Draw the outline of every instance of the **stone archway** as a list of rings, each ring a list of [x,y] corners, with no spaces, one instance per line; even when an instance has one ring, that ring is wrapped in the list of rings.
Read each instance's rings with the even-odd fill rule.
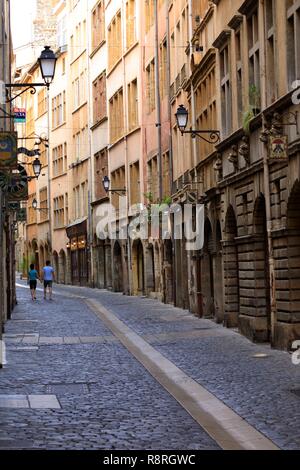
[[[113,248],[113,290],[116,292],[123,292],[124,290],[124,280],[123,276],[122,257],[122,249],[120,243],[116,241]]]
[[[144,264],[144,259],[143,246],[141,241],[142,240],[138,239],[134,241],[132,247],[132,269],[133,291],[133,295],[143,295],[145,292],[145,287]]]
[[[171,238],[164,241],[163,249],[164,257],[163,280],[164,285],[163,290],[163,301],[166,303],[174,303],[174,293],[173,282],[174,284],[173,275],[173,247]]]
[[[235,213],[231,204],[228,208],[225,219],[225,223],[223,247],[224,279],[225,298],[224,315],[224,323],[226,327],[238,327],[239,307],[239,279],[238,256],[237,247],[235,239],[237,236],[237,223]]]
[[[66,255],[64,250],[61,250],[59,254],[58,265],[58,274],[57,278],[59,283],[66,284]]]
[[[213,237],[211,224],[208,218],[207,220],[206,218],[204,228],[204,240],[202,264],[201,268],[202,274],[202,289],[203,309],[203,313],[204,317],[214,317],[215,313],[214,304],[214,288],[213,265]]]
[[[220,222],[218,219],[216,226],[215,244],[215,248],[213,262],[213,291],[214,305],[215,319],[217,323],[222,323],[224,319],[224,311],[223,288],[223,275],[222,252],[222,235]]]
[[[249,243],[239,245],[239,266],[241,279],[243,283],[240,290],[240,304],[239,327],[241,332],[247,337],[255,342],[265,342],[269,340],[270,332],[270,286],[268,242],[267,235],[266,214],[265,199],[262,193],[256,198],[253,215],[253,233],[249,240]]]
[[[154,253],[154,249],[152,244],[148,244],[148,245],[145,251],[146,255],[146,284],[147,294],[149,295],[152,293],[156,291],[155,276],[155,270]]]
[[[59,263],[59,259],[58,255],[56,251],[54,251],[53,254],[53,266],[55,273],[57,283],[58,281],[59,283],[60,276]]]
[[[293,186],[288,200],[287,209],[287,226],[286,235],[280,238],[276,238],[273,242],[276,272],[276,293],[277,321],[275,325],[275,330],[274,345],[279,348],[290,350],[294,340],[299,339],[300,335],[300,183],[297,179]]]

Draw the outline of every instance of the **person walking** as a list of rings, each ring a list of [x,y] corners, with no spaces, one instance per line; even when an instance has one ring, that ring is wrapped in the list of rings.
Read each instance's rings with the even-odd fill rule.
[[[30,269],[28,273],[28,281],[30,289],[31,295],[31,297],[33,301],[36,300],[36,293],[37,283],[37,279],[39,279],[38,273],[36,269],[35,268],[34,264],[30,264]]]
[[[43,271],[44,291],[44,298],[46,301],[47,295],[47,287],[49,291],[49,300],[52,300],[52,286],[53,282],[55,279],[55,273],[53,268],[51,265],[49,260],[47,261],[46,262],[46,266],[43,267],[42,271]]]

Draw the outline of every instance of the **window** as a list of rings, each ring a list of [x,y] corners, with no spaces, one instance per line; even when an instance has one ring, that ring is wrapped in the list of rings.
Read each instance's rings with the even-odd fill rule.
[[[277,95],[276,91],[275,72],[275,39],[274,16],[274,0],[266,0],[265,7],[265,18],[266,40],[266,62],[268,82],[268,86],[266,87],[267,95],[267,105],[272,104],[275,100]]]
[[[49,216],[48,211],[48,204],[47,187],[45,187],[41,189],[39,193],[40,205],[39,204],[40,209],[45,209],[39,211],[40,215],[40,221],[42,222],[48,220]]]
[[[207,72],[199,84],[196,90],[195,97],[197,114],[196,119],[196,128],[201,129],[217,129],[216,100],[216,88],[215,65],[207,66]],[[211,153],[212,150],[211,145],[200,139],[197,139],[197,154],[203,158]]]
[[[120,189],[125,188],[125,167],[123,166],[116,170],[111,173],[111,187]],[[116,193],[112,193],[111,196],[111,201],[113,206],[117,209],[118,209],[118,204],[119,198],[120,196]]]
[[[287,20],[287,57],[288,79],[289,87],[291,90],[293,82],[300,78],[300,46],[299,42],[300,28],[300,4],[299,0],[286,0]]]
[[[86,95],[87,97],[86,89],[87,85],[86,74],[86,69],[80,73],[80,75],[72,82],[73,96],[73,108],[74,110],[83,105],[86,101]]]
[[[237,91],[237,100],[238,122],[238,127],[242,126],[243,110],[243,87],[242,89],[243,83],[243,74],[242,59],[242,55],[241,28],[235,32],[235,49],[236,57]]]
[[[37,221],[37,210],[36,210],[32,207],[32,203],[35,198],[36,200],[36,193],[29,195],[28,199],[27,208],[27,223],[30,224],[35,224]]]
[[[130,201],[131,205],[136,204],[140,202],[140,185],[139,166],[139,162],[135,162],[135,163],[130,165]]]
[[[221,109],[222,118],[222,127],[223,135],[226,136],[230,133],[231,129],[231,94],[230,71],[230,54],[229,43],[220,51],[220,68],[221,90],[221,104],[222,110]]]
[[[157,201],[159,197],[159,189],[158,182],[159,180],[157,158],[156,156],[149,161],[147,166],[148,174],[148,192],[151,193],[153,203]]]
[[[154,58],[146,68],[146,83],[147,103],[147,107],[148,113],[151,113],[155,108],[155,61]]]
[[[121,20],[121,10],[115,16],[108,27],[108,64],[110,70],[121,57],[122,51],[122,43]]]
[[[67,148],[67,144],[65,143],[53,148],[52,152],[53,160],[53,177],[58,176],[65,172],[67,168],[66,165],[67,155],[66,157]]]
[[[53,199],[54,215],[54,229],[63,228],[65,225],[65,215],[64,196],[62,195],[57,197]]]
[[[66,94],[64,90],[63,92],[59,94],[55,97],[52,100],[52,128],[55,128],[61,125],[65,122],[66,118]]]
[[[93,83],[93,120],[95,124],[103,119],[107,116],[106,97],[106,74],[105,72],[99,76]]]
[[[154,23],[154,0],[145,0],[145,10],[146,28],[146,33],[147,33]]]
[[[39,158],[43,169],[48,164],[47,157],[47,149],[44,147],[41,151],[40,157]]]
[[[33,106],[30,106],[27,111],[26,122],[26,132],[27,136],[29,136],[34,133],[35,127],[34,121],[34,117]]]
[[[92,46],[93,50],[97,48],[105,39],[105,13],[104,0],[100,0],[95,7],[92,12]]]
[[[65,14],[57,23],[57,44],[59,48],[62,48],[67,45],[67,27],[66,16]]]
[[[110,117],[110,139],[111,143],[113,143],[124,135],[124,122],[123,99],[123,89],[121,89],[110,99],[109,103],[110,113],[109,119]]]
[[[248,37],[248,46],[249,68],[249,95],[250,105],[256,108],[260,108],[260,51],[258,17],[258,9],[256,8],[252,15],[247,19]]]
[[[167,196],[170,195],[170,182],[171,184],[170,177],[170,156],[168,151],[162,155],[162,178],[163,192],[163,196]]]
[[[69,217],[68,200],[68,193],[65,193],[65,225],[68,225],[69,221]]]
[[[137,85],[137,81],[135,78],[128,86],[128,130],[130,131],[137,127],[138,125],[138,106]]]
[[[47,112],[47,96],[45,88],[42,89],[42,90],[38,92],[38,117],[42,116],[43,114]]]
[[[166,96],[168,87],[168,80],[167,59],[167,40],[165,39],[162,43],[160,47],[160,94],[162,100],[165,96]]]
[[[104,176],[108,176],[108,159],[107,150],[106,148],[95,154],[94,162],[95,168],[95,192],[94,190],[96,200],[106,197],[107,195],[103,187],[102,181]]]
[[[135,0],[128,0],[126,4],[126,47],[129,48],[133,45],[136,39],[135,22]]]

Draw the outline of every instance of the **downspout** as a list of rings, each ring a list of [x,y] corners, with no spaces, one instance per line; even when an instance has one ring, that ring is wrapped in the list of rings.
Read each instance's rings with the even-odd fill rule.
[[[270,340],[271,346],[274,346],[275,336],[275,329],[277,318],[276,293],[275,276],[275,264],[273,247],[272,230],[271,200],[270,193],[270,177],[268,157],[268,147],[262,139],[260,139],[260,148],[263,161],[264,193],[265,192],[266,219],[267,229],[268,251],[269,279],[269,286],[268,286],[270,298]],[[266,91],[267,81],[265,73],[261,71],[261,87],[263,92],[261,94],[261,105],[262,109],[266,109],[267,104],[266,101]],[[260,14],[259,16],[260,20],[259,28],[262,34],[264,34],[265,14],[264,4],[263,0],[260,0],[259,4]],[[263,45],[263,50],[261,55],[262,57],[261,70],[264,71],[266,63],[266,51]],[[263,115],[262,127],[265,129],[265,119]],[[265,44],[263,40],[261,44]]]
[[[91,128],[92,124],[91,113],[91,106],[92,100],[90,82],[91,81],[87,80],[87,87],[88,109],[88,143],[89,153],[90,157],[88,161],[88,237],[89,255],[90,261],[89,263],[90,267],[89,272],[90,276],[89,283],[91,287],[95,287],[94,273],[94,269],[93,254],[94,250],[93,245],[93,233],[94,229],[93,224],[93,209],[92,205],[93,193],[93,167],[94,159],[92,153],[92,145]],[[90,52],[91,48],[90,39],[90,24],[89,20],[90,16],[88,1],[87,4],[87,21],[86,25],[87,31],[87,76],[90,77]],[[104,276],[105,274],[105,266],[104,268]]]
[[[52,248],[53,250],[52,243],[52,211],[51,190],[51,184],[50,163],[50,95],[48,87],[47,90],[47,129],[48,145],[47,152],[48,174],[48,209],[49,219],[48,217],[49,223],[49,236],[50,250],[50,254],[51,264],[52,262]]]
[[[126,67],[124,55],[125,49],[124,45],[126,44],[126,28],[122,27],[123,33],[122,42],[123,46],[122,53],[123,77],[123,94],[124,126],[127,134],[128,124],[127,94],[126,79]],[[126,218],[127,226],[128,228],[129,216],[129,211],[130,189],[130,177],[128,161],[128,151],[127,138],[128,137],[124,136],[124,142],[125,164],[125,170],[126,196]],[[131,243],[129,237],[127,233],[127,271],[128,283],[127,290],[129,295],[132,295],[132,280],[131,257]],[[124,8],[124,4],[122,1],[122,11],[123,25],[125,24],[124,19],[126,16],[126,12]]]
[[[174,174],[173,153],[172,127],[172,114],[170,98],[171,74],[171,70],[170,39],[170,29],[169,6],[169,2],[166,2],[166,19],[167,41],[167,64],[168,94],[168,109],[169,131],[169,161],[170,183],[170,195],[172,195]],[[175,247],[175,243],[173,235],[174,231],[174,221],[172,216],[171,219],[171,223],[172,245],[172,281],[174,306],[176,302],[176,270]]]
[[[189,32],[189,46],[190,58],[193,51],[193,46],[192,42],[193,34],[193,15],[192,10],[193,12],[192,0],[188,0],[189,18],[188,22]],[[191,105],[192,127],[194,129],[196,129],[196,107],[195,100],[194,85],[191,79]],[[196,168],[197,164],[197,145],[195,137],[192,141],[192,157],[193,169],[195,181],[197,181],[197,172]],[[189,74],[189,78],[192,74],[191,65],[191,60],[189,60],[188,66]]]
[[[159,199],[161,202],[163,197],[162,178],[162,149],[161,126],[161,104],[160,100],[159,63],[159,49],[158,26],[158,1],[154,0],[155,29],[155,77],[156,99],[156,117],[157,139],[158,152],[157,155],[158,160],[159,186]]]

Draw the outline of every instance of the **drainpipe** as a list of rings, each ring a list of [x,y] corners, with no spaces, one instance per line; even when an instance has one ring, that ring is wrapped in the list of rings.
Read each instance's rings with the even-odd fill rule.
[[[163,196],[162,179],[162,155],[161,122],[161,105],[160,98],[159,65],[159,49],[158,26],[158,1],[154,0],[155,29],[155,77],[156,99],[156,117],[157,139],[158,151],[157,155],[158,160],[159,186],[159,198],[161,202]]]
[[[94,230],[93,223],[93,209],[92,205],[93,193],[93,187],[94,175],[93,168],[94,158],[92,154],[92,138],[91,134],[92,118],[91,108],[92,98],[91,89],[89,80],[87,80],[88,113],[88,143],[89,153],[90,157],[88,161],[88,228],[87,232],[88,240],[90,265],[89,274],[90,276],[89,283],[91,287],[95,287],[95,278],[93,256],[94,249],[93,246],[93,234]],[[89,21],[90,15],[89,5],[87,1],[87,26],[86,24],[87,32],[87,76],[91,78],[90,55],[91,48],[90,39],[90,19]],[[105,274],[105,266],[104,268],[104,276]],[[98,183],[101,184],[100,180]]]
[[[50,255],[51,263],[52,261],[52,248],[53,250],[52,243],[52,211],[51,190],[51,183],[50,162],[50,96],[49,89],[47,89],[47,131],[48,145],[47,152],[48,174],[48,198],[49,230]],[[56,275],[57,277],[57,272]]]
[[[188,0],[189,18],[188,24],[189,30],[189,46],[190,56],[193,51],[192,36],[193,38],[193,11],[192,0]],[[196,108],[195,99],[194,86],[191,81],[191,105],[192,127],[194,129],[196,129]],[[195,180],[197,181],[197,173],[196,169],[197,163],[197,145],[195,137],[192,141],[192,160]],[[189,73],[189,78],[192,74],[191,67],[191,61],[189,61],[188,67]]]
[[[170,60],[171,62],[170,53],[170,31],[169,8],[169,4],[170,3],[166,2],[166,26],[167,48],[167,82],[168,96],[169,98],[169,93],[171,82],[171,71]],[[169,100],[168,105],[168,110],[169,132],[169,163],[170,185],[170,194],[172,194],[173,172],[173,159],[172,136],[172,123],[171,108],[171,104]]]
[[[127,134],[128,128],[128,117],[127,96],[126,73],[126,67],[124,55],[126,51],[125,47],[126,41],[126,29],[124,26],[123,31],[123,35],[122,42],[123,46],[122,53],[123,77],[123,94],[124,126]],[[128,149],[127,138],[125,134],[124,141],[125,165],[125,180],[127,192],[126,193],[126,214],[127,226],[128,228],[129,216],[130,189],[130,171],[128,159]],[[132,289],[131,250],[131,241],[127,233],[127,284],[127,294],[132,295]],[[125,4],[122,1],[122,18],[126,18]],[[113,255],[112,260],[113,262]]]
[[[275,334],[275,329],[277,317],[276,299],[275,276],[275,265],[273,248],[272,229],[271,207],[270,188],[269,161],[268,163],[268,147],[261,139],[260,141],[261,154],[263,158],[263,164],[264,174],[263,172],[265,197],[267,230],[268,248],[269,281],[270,309],[271,309],[270,316],[270,326],[271,336],[270,341],[272,346],[274,346]],[[266,98],[266,90],[267,84],[265,72],[261,72],[261,87],[262,91],[261,96],[261,105],[263,110],[267,107]],[[262,33],[264,31],[265,19],[265,9],[263,0],[260,0],[259,4],[260,14],[259,16],[260,20],[259,28]],[[263,50],[261,55],[262,57],[261,70],[264,71],[266,63],[266,51],[263,45]],[[263,115],[262,127],[265,129],[265,119]],[[264,45],[264,36],[261,41]]]

